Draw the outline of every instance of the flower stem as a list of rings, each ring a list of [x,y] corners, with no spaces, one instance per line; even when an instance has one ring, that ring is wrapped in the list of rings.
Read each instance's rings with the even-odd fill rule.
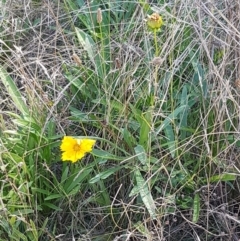
[[[154,36],[155,50],[155,57],[158,57],[159,52],[158,48],[157,37],[157,29],[154,29]]]
[[[158,71],[159,67],[157,64],[155,67],[154,80],[153,87],[154,91],[153,98],[153,103],[156,102],[154,101],[156,96],[157,96],[158,82]],[[159,53],[159,51],[157,39],[157,29],[154,29],[154,36],[155,52],[155,57],[158,57]]]

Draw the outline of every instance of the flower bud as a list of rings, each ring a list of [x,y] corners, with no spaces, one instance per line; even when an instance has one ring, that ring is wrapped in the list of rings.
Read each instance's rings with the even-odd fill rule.
[[[148,27],[152,30],[156,30],[160,29],[161,25],[162,27],[163,21],[161,17],[158,13],[153,13],[152,15],[148,15],[147,23]]]
[[[98,8],[97,13],[97,23],[100,24],[101,24],[102,20],[102,13],[101,8]]]

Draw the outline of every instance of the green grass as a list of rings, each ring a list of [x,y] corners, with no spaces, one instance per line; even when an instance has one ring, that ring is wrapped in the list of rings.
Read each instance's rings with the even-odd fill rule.
[[[239,169],[238,153],[239,149],[239,91],[233,83],[239,78],[238,53],[238,19],[234,17],[240,7],[236,4],[231,11],[224,1],[212,1],[212,5],[197,1],[167,1],[161,0],[148,4],[143,1],[83,1],[65,0],[60,3],[52,1],[51,5],[31,0],[28,6],[13,0],[10,7],[2,0],[3,18],[0,23],[0,35],[2,50],[0,54],[0,196],[0,240],[91,240],[95,241],[112,240],[238,240],[240,236],[238,215],[239,189],[238,183]],[[97,140],[94,150],[78,163],[61,162],[60,142],[64,135],[79,137],[86,136]],[[159,31],[151,32],[146,23],[148,16],[157,11],[162,16],[164,24]],[[96,15],[102,14],[102,19]]]

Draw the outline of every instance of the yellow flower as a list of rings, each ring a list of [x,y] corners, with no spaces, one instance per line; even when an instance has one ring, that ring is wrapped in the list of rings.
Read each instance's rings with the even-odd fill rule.
[[[161,25],[162,27],[163,22],[162,17],[157,13],[153,13],[152,15],[148,15],[147,23],[148,27],[152,30],[156,30],[160,29]]]
[[[91,139],[76,139],[70,136],[65,136],[62,141],[60,148],[63,153],[62,154],[62,161],[68,161],[75,162],[80,159],[84,157],[85,154],[92,151],[93,145],[94,145],[96,141]]]

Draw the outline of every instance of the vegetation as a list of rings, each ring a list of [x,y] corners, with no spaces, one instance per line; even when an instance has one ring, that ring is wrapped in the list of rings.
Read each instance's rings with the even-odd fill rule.
[[[30,0],[26,1],[1,0],[0,32],[0,184],[0,240],[33,241],[42,240],[117,241],[192,240],[240,240],[239,212],[240,190],[238,182],[240,172],[239,151],[240,142],[239,107],[240,70],[239,61],[240,56],[239,35],[240,21],[238,15],[240,8],[238,1],[213,0],[209,2],[193,0],[158,0],[150,2],[140,0],[124,1],[79,0],[47,1]],[[68,154],[69,142],[82,152],[75,156],[72,148]],[[83,157],[79,162],[76,157]],[[79,146],[83,143],[89,146]]]

